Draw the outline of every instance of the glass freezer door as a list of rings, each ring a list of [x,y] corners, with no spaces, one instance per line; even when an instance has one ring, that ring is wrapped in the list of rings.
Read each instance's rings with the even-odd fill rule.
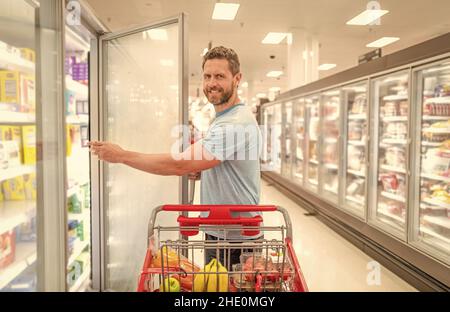
[[[414,218],[414,241],[420,242],[421,248],[438,256],[446,262],[450,264],[450,60],[416,72],[416,79],[418,87],[417,101],[418,116],[416,137],[418,144],[416,161],[418,162],[415,185],[416,192]]]
[[[405,239],[407,199],[408,141],[408,131],[409,99],[408,95],[409,85],[409,77],[408,72],[401,72],[375,79],[372,84],[372,93],[375,109],[374,129],[376,146],[373,154],[375,158],[372,163],[377,164],[376,173],[372,181],[371,190],[373,197],[370,214],[370,219],[386,231],[403,239]]]
[[[367,166],[368,161],[366,153],[368,137],[368,112],[367,89],[367,82],[347,86],[343,88],[343,95],[347,118],[345,126],[346,138],[346,144],[344,149],[345,159],[345,165],[343,199],[343,207],[353,213],[362,218],[365,216],[366,198],[366,188]]]
[[[293,177],[295,182],[300,185],[303,185],[304,181],[304,163],[305,155],[304,157],[305,129],[305,102],[303,98],[296,100],[294,107],[294,135],[293,139],[295,140],[295,156],[293,164]]]
[[[293,117],[292,110],[292,102],[287,102],[283,104],[283,117],[282,121],[283,125],[283,136],[284,138],[282,142],[283,151],[282,174],[285,178],[291,179],[292,155],[292,115]]]
[[[322,150],[321,182],[322,188],[322,193],[326,199],[338,204],[339,182],[339,170],[340,152],[339,148],[340,130],[340,116],[341,94],[340,90],[330,90],[322,94],[322,134],[321,138]]]
[[[306,181],[306,186],[310,189],[316,192],[318,191],[319,179],[319,150],[320,124],[320,120],[319,107],[320,99],[319,95],[315,95],[305,99],[306,109],[307,124],[306,151],[307,160],[306,173],[307,176]]]
[[[139,28],[106,35],[100,38],[101,74],[101,139],[119,144],[124,148],[145,153],[170,153],[172,149],[180,150],[181,133],[177,130],[180,125],[187,124],[187,84],[185,32],[185,17],[182,13],[179,17]],[[103,188],[100,206],[102,210],[103,275],[102,288],[120,291],[135,291],[147,248],[147,232],[149,219],[152,211],[155,207],[165,204],[187,203],[187,179],[173,176],[166,177],[148,174],[122,165],[102,164]],[[175,215],[165,215],[157,218],[158,224],[168,226],[177,224]]]
[[[273,105],[274,112],[271,126],[272,128],[271,138],[272,142],[272,161],[271,166],[275,173],[281,174],[281,158],[282,148],[281,144],[282,136],[282,110],[281,103]]]

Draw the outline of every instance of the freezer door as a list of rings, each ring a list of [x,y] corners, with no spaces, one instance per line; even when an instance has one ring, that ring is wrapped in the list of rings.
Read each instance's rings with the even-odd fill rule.
[[[450,263],[450,59],[445,61],[430,65],[415,72],[415,81],[417,86],[416,101],[414,106],[417,111],[415,121],[417,125],[415,136],[416,140],[415,153],[414,179],[413,184],[414,203],[412,240],[419,248],[444,261],[448,264]]]
[[[292,174],[294,182],[302,186],[304,182],[304,166],[305,152],[304,148],[305,144],[305,102],[303,97],[299,99],[295,100],[294,110],[293,131],[294,148],[293,151],[293,163]]]
[[[319,141],[321,133],[320,132],[320,116],[319,111],[320,95],[315,95],[309,97],[305,99],[306,111],[307,125],[306,136],[306,157],[307,161],[306,170],[306,184],[307,188],[315,192],[318,192],[319,180]]]
[[[182,134],[179,130],[179,126],[187,123],[187,79],[185,33],[186,35],[185,16],[183,15],[146,26],[104,36],[100,38],[100,85],[101,89],[100,110],[101,117],[100,136],[102,140],[113,142],[129,150],[145,153],[168,153],[181,150]],[[130,291],[136,290],[138,278],[142,267],[147,246],[147,228],[152,209],[163,204],[187,203],[187,178],[153,175],[121,165],[103,163],[100,173],[101,197],[101,237],[102,249],[101,290]],[[176,225],[176,214],[167,214],[157,219],[159,225]]]
[[[407,186],[409,177],[408,173],[409,129],[408,117],[410,112],[409,97],[409,71],[402,71],[378,78],[372,81],[371,92],[375,110],[372,130],[373,130],[374,143],[371,163],[377,167],[372,169],[371,198],[369,221],[389,233],[405,241],[408,190]]]
[[[283,104],[283,119],[282,117],[283,130],[282,137],[283,135],[282,146],[282,174],[286,179],[291,179],[291,171],[293,154],[292,151],[292,118],[293,117],[292,110],[292,102],[290,101]]]

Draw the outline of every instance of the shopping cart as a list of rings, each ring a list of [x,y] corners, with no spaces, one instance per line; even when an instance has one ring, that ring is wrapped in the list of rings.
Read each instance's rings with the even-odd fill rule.
[[[287,292],[304,292],[308,289],[292,245],[292,227],[289,215],[284,208],[275,206],[229,205],[164,205],[154,209],[149,222],[148,233],[148,246],[145,259],[138,283],[138,292],[166,291],[173,291],[169,286],[170,277],[177,279],[181,285],[181,291],[205,291],[258,292],[262,291]],[[240,217],[236,218],[231,214],[240,212],[278,212],[283,215],[285,224],[278,226],[262,226],[263,219],[261,215],[249,218]],[[218,261],[208,269],[202,269],[196,265],[196,261],[203,261],[204,256],[199,255],[201,250],[205,252],[209,249],[214,250],[222,266],[221,270],[217,265]],[[155,225],[158,213],[178,212],[178,226],[167,226]],[[212,241],[197,238],[200,231],[213,231],[223,233],[224,239]],[[228,231],[241,231],[243,235],[254,236],[265,234],[262,238],[251,240],[226,239]],[[240,263],[230,265],[230,252],[234,249],[241,249]],[[190,217],[189,212],[209,212],[208,217]],[[210,282],[207,289],[204,281],[213,281],[213,290]],[[201,283],[203,288],[198,288]]]

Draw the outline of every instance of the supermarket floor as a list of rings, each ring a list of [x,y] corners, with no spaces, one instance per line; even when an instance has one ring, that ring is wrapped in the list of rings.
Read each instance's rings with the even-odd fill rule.
[[[306,281],[310,291],[360,291],[375,292],[392,291],[396,292],[411,291],[417,290],[381,265],[379,283],[370,286],[367,280],[374,267],[367,266],[374,260],[325,225],[316,218],[303,215],[308,212],[263,180],[261,188],[261,204],[272,204],[281,206],[287,209],[291,218],[293,226],[293,236],[294,248],[296,252]],[[265,225],[273,225],[280,224],[283,220],[280,214],[271,214],[269,219],[265,214]],[[195,203],[198,203],[200,186],[198,183],[196,189]]]

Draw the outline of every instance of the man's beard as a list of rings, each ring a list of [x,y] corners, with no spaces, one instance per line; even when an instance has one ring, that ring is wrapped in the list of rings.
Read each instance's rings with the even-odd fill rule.
[[[205,92],[205,89],[204,91],[205,95],[208,99],[209,102],[214,105],[222,105],[227,103],[233,95],[233,92],[231,88],[229,91],[224,91],[222,96],[217,103],[217,101],[212,101],[209,96],[209,91],[212,91],[210,90]]]

